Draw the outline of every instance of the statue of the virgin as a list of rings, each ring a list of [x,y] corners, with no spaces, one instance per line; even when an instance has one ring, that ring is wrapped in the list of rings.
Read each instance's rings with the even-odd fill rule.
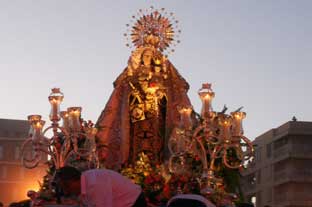
[[[177,109],[177,105],[185,105],[190,106],[190,102],[188,98],[187,93],[189,86],[163,53],[172,41],[174,32],[171,24],[168,24],[168,19],[162,16],[156,11],[148,15],[143,15],[136,23],[133,27],[131,37],[136,48],[132,53],[129,59],[127,67],[114,82],[114,90],[99,118],[96,125],[98,129],[97,139],[99,155],[101,161],[105,167],[113,169],[118,169],[123,165],[132,164],[136,162],[140,153],[146,154],[153,164],[161,164],[168,156],[168,150],[167,145],[169,136],[173,128],[179,120],[179,113]]]

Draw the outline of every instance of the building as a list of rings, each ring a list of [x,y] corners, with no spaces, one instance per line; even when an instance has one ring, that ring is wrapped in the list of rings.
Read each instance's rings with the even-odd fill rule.
[[[248,168],[242,172],[241,186],[245,199],[251,201],[255,201],[257,207],[262,207],[266,206],[275,207],[312,207],[312,122],[300,122],[295,120],[286,123],[279,127],[268,131],[255,139],[253,143],[256,145],[255,149],[255,159],[248,164]]]
[[[27,198],[26,194],[29,189],[33,189],[37,190],[39,188],[38,181],[41,181],[43,176],[45,173],[45,167],[46,166],[42,165],[34,169],[27,169],[22,166],[21,161],[21,147],[27,136],[29,129],[29,125],[28,121],[18,120],[0,119],[0,202],[4,203],[6,207],[9,203]]]

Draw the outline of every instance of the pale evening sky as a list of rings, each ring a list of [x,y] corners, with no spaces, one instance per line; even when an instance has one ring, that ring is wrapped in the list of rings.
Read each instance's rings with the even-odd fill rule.
[[[52,87],[60,87],[66,96],[61,108],[65,109],[70,106],[83,106],[83,118],[96,121],[113,90],[112,83],[126,66],[130,51],[125,45],[123,34],[130,19],[140,8],[148,8],[152,6],[174,12],[182,28],[181,44],[177,46],[175,53],[168,57],[191,86],[189,96],[196,111],[200,111],[200,102],[196,93],[202,82],[211,82],[216,95],[213,105],[215,110],[220,111],[226,103],[230,111],[242,106],[247,113],[244,125],[246,135],[252,139],[264,132],[288,121],[295,115],[300,121],[312,121],[312,96],[310,92],[312,85],[312,38],[312,0],[285,0],[263,1],[238,0],[234,1],[216,0],[62,0],[44,1],[16,0],[2,1],[0,3],[0,91],[1,95],[0,118],[17,119],[25,119],[30,114],[42,114],[47,121],[50,108],[47,98]]]

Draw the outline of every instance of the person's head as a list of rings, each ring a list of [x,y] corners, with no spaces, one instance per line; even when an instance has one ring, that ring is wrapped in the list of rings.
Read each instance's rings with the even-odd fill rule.
[[[189,199],[175,199],[177,200],[173,200],[168,206],[169,207],[207,207],[205,206],[207,205],[202,202],[197,200]]]
[[[154,54],[152,49],[146,48],[148,49],[145,49],[142,53],[142,61],[143,65],[148,66],[150,66],[152,63],[153,58],[153,54]]]
[[[81,176],[81,172],[75,168],[74,167],[66,166],[59,169],[56,174],[56,179],[57,183],[62,189],[65,195],[76,195],[76,196],[80,195],[81,191],[81,182],[80,184]]]

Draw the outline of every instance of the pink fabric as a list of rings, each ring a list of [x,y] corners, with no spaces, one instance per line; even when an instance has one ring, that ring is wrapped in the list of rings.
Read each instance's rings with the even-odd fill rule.
[[[140,187],[118,173],[114,171],[103,169],[98,169],[94,170],[89,170],[83,173],[81,177],[81,196],[83,201],[87,206],[104,207],[131,207],[135,202],[141,192],[141,188]]]

